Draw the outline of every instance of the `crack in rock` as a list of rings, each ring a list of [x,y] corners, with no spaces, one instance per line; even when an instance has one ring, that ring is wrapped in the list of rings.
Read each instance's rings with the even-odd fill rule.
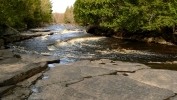
[[[163,100],[177,100],[177,94],[176,92],[174,96],[171,96],[166,99]]]

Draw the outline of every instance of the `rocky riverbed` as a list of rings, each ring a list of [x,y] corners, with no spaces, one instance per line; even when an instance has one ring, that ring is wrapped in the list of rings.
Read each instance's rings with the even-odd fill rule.
[[[39,33],[38,37],[22,41],[9,44],[12,49],[4,49],[0,50],[0,100],[118,100],[177,100],[177,90],[176,85],[177,81],[176,62],[177,61],[176,46],[172,46],[153,44],[148,44],[111,38],[94,36],[85,32],[84,28],[78,27],[72,27],[64,25],[55,25],[46,27],[44,30],[38,29],[33,29],[28,33],[30,37]]]
[[[0,64],[0,94],[1,100],[20,100],[24,99],[29,100],[111,100],[149,100],[176,100],[177,96],[177,90],[176,86],[177,80],[177,72],[170,70],[162,70],[152,69],[144,64],[127,62],[108,60],[110,59],[90,60],[83,60],[63,65],[59,63],[58,59],[45,58],[45,57],[29,55],[20,54],[16,53],[11,50],[0,50],[1,57]],[[51,65],[48,63],[56,63]]]

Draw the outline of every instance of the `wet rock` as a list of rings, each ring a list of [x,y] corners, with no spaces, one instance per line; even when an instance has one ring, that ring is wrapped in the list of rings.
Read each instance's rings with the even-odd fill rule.
[[[171,90],[175,93],[177,93],[177,89],[176,85],[177,81],[177,72],[175,71],[168,70],[164,70],[148,69],[144,69],[146,70],[142,70],[135,72],[137,73],[131,74],[129,76],[130,78],[144,83],[154,86],[161,88],[162,88],[166,89]]]
[[[116,99],[125,100],[163,100],[169,97],[174,95],[174,93],[172,91],[152,86],[133,80],[127,77],[121,76],[100,76],[98,77],[90,78],[75,84],[73,84],[68,87],[64,87],[59,84],[53,84],[43,87],[43,91],[40,93],[34,93],[27,99],[30,100],[37,100],[41,99],[54,100],[99,100],[118,100]]]
[[[50,32],[37,32],[34,34],[41,34],[43,36],[48,35],[52,35],[54,33]]]
[[[44,29],[38,28],[40,29],[30,29],[31,32],[47,32],[51,30],[47,29]]]

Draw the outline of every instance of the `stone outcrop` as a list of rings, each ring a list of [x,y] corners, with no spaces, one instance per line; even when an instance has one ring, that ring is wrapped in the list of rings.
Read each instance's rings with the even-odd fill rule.
[[[28,92],[27,93],[25,93],[29,95],[29,91],[32,91],[30,90],[26,90],[30,88],[22,88],[22,90],[19,90],[17,86],[19,86],[19,85],[25,87],[26,84],[26,87],[30,87],[28,86],[34,83],[33,82],[37,80],[37,78],[41,77],[42,74],[37,75],[39,76],[33,77],[33,76],[44,71],[48,68],[48,64],[51,63],[59,63],[59,60],[57,59],[46,58],[41,56],[36,56],[21,54],[16,53],[9,49],[10,50],[4,49],[6,50],[0,50],[0,57],[2,58],[0,61],[0,98],[5,95],[10,94],[12,93],[14,88],[16,89],[13,91],[17,91],[18,96],[19,95],[24,92],[23,91],[23,90]],[[27,80],[24,83],[22,81]],[[28,80],[25,79],[31,78]],[[22,82],[22,83],[20,83],[18,82]],[[18,83],[18,85],[16,84]]]
[[[148,73],[155,79],[154,74],[159,72],[155,72],[147,66],[142,64],[118,61],[113,61],[106,59],[102,59],[100,60],[91,61],[87,60],[79,61],[65,65],[61,65],[57,64],[54,65],[55,67],[48,71],[44,73],[44,76],[48,76],[47,77],[43,79],[38,81],[35,85],[35,89],[37,89],[37,91],[35,91],[29,96],[28,100],[37,100],[41,99],[54,100],[118,100],[116,99],[125,100],[163,100],[175,98],[176,88],[174,88],[174,90],[167,88],[157,86],[140,81],[137,80],[137,77],[143,77],[145,78],[144,74],[140,75],[137,73],[142,72],[148,70],[152,70],[152,73]],[[165,72],[161,74],[157,74],[156,77],[161,77]],[[174,77],[174,84],[176,81],[176,77]],[[160,81],[163,82],[167,82],[168,80],[164,81]],[[153,82],[150,79],[149,82]],[[131,78],[133,77],[133,74],[135,78]],[[177,72],[174,71],[174,73],[177,73]]]

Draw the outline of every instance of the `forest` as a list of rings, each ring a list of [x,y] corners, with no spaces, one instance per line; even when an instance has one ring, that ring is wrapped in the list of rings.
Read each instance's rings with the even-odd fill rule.
[[[53,22],[55,23],[64,24],[62,23],[67,24],[76,24],[74,20],[74,16],[73,11],[74,7],[72,6],[67,6],[67,8],[66,8],[64,13],[53,13]]]
[[[52,6],[50,0],[0,0],[0,27],[1,31],[6,27],[12,27],[17,29],[24,28],[29,28],[39,26],[43,24],[43,23],[47,23],[52,21]]]
[[[75,4],[74,5],[74,17],[75,21],[81,25],[94,25],[106,28],[112,29],[114,32],[123,31],[134,33],[141,32],[155,31],[159,33],[161,32],[165,32],[167,31],[172,33],[175,32],[175,27],[177,24],[177,0],[76,0]]]

